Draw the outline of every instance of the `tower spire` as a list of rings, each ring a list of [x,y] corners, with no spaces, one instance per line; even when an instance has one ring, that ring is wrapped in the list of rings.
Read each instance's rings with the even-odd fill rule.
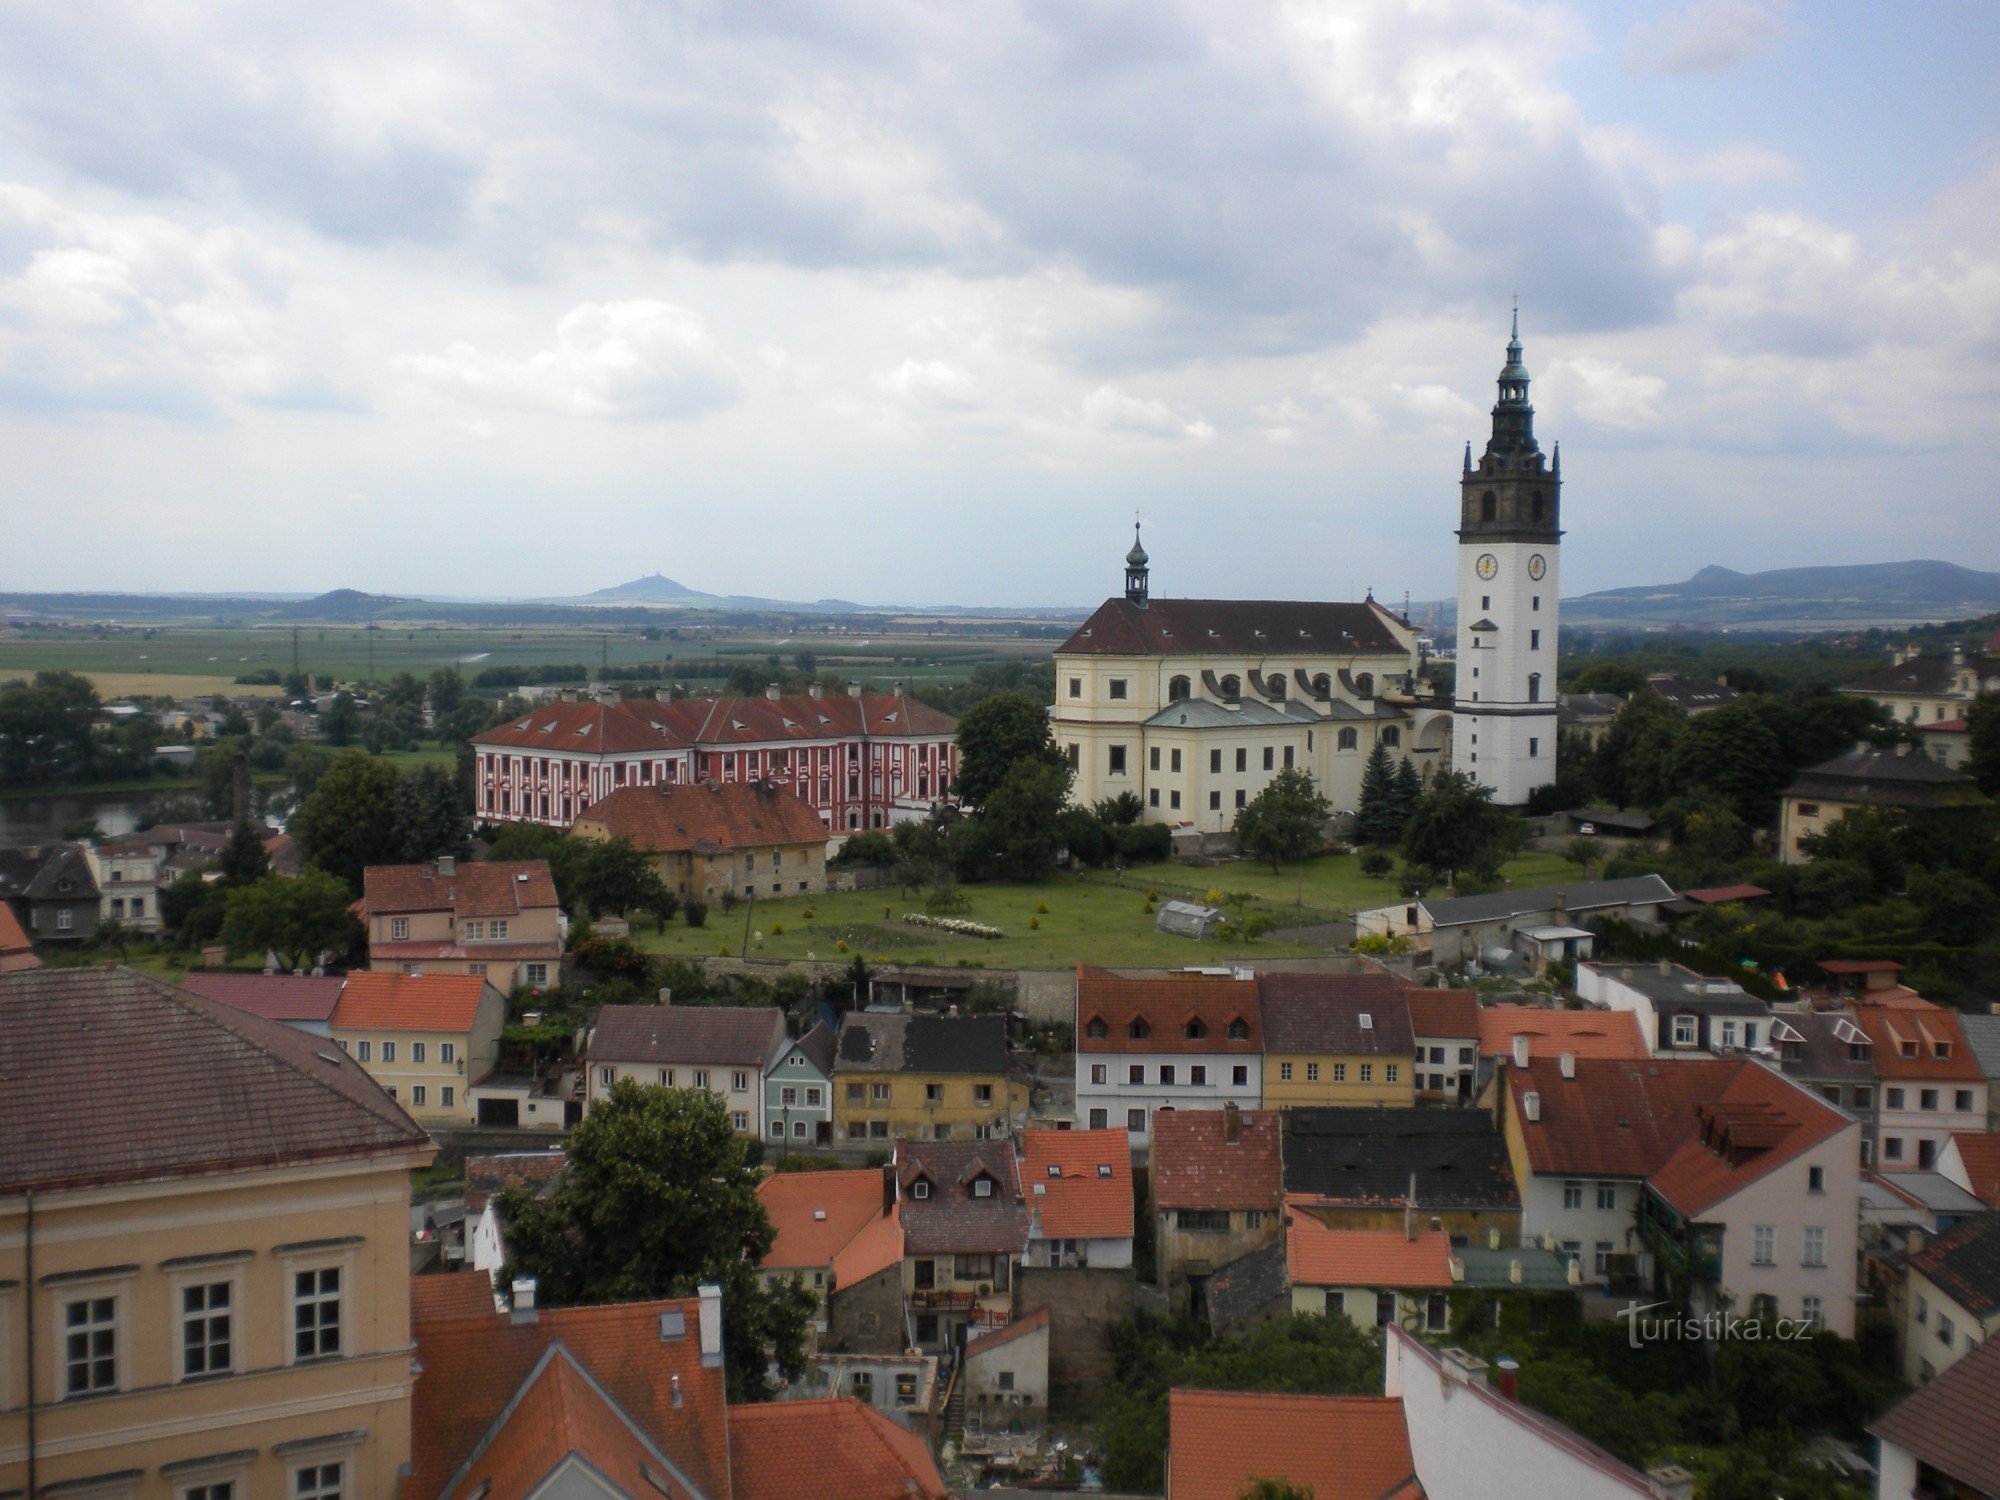
[[[1530,376],[1523,357],[1523,345],[1519,337],[1518,299],[1513,310],[1509,341],[1506,347],[1506,362],[1497,379],[1498,394],[1493,413],[1493,432],[1487,448],[1488,455],[1525,457],[1539,452],[1533,433],[1533,409],[1529,397]]]
[[[1140,608],[1146,607],[1149,590],[1149,558],[1141,542],[1140,523],[1135,513],[1134,542],[1125,559],[1125,598]]]

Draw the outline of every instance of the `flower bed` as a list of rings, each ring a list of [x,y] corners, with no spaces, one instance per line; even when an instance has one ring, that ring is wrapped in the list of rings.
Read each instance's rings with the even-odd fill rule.
[[[1002,929],[986,924],[960,918],[936,916],[925,913],[910,912],[903,915],[903,923],[931,928],[960,935],[985,939],[1000,939],[1006,935]]]

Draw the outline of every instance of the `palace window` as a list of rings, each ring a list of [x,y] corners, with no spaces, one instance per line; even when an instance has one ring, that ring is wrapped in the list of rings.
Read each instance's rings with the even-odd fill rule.
[[[1358,731],[1351,727],[1343,727],[1337,733],[1337,748],[1341,750],[1353,750],[1358,748]]]
[[[1168,702],[1185,701],[1191,697],[1191,685],[1189,677],[1178,675],[1170,679],[1168,686]]]

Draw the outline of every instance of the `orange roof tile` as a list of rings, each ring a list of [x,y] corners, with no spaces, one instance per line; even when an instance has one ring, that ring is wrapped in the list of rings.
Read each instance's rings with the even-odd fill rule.
[[[734,1500],[787,1500],[806,1495],[840,1496],[842,1500],[951,1500],[949,1492],[922,1437],[850,1397],[763,1403],[737,1407],[730,1413],[729,1430]]]
[[[868,1228],[888,1216],[884,1174],[881,1168],[860,1168],[851,1170],[779,1172],[768,1176],[758,1185],[757,1195],[776,1229],[775,1243],[759,1264],[762,1270],[810,1270],[832,1266],[838,1254]]]
[[[1884,1080],[1984,1082],[1985,1076],[1953,1011],[1928,1003],[1885,1005],[1858,1003],[1852,1008],[1856,1022],[1874,1043],[1873,1056],[1878,1076]]]
[[[1966,1169],[1969,1182],[1968,1191],[1990,1207],[2000,1208],[2000,1134],[1990,1133],[1958,1132],[1951,1136]]]
[[[901,1262],[904,1257],[906,1241],[900,1219],[900,1208],[895,1208],[887,1215],[871,1221],[835,1254],[832,1263],[834,1289],[847,1288]]]
[[[492,1316],[496,1306],[491,1282],[484,1272],[466,1270],[461,1272],[420,1275],[410,1277],[412,1322],[471,1316]]]
[[[1651,1055],[1633,1012],[1554,1009],[1515,1005],[1497,1005],[1481,1008],[1478,1014],[1480,1054],[1500,1057],[1510,1053],[1516,1034],[1530,1037],[1530,1057],[1568,1052],[1577,1057],[1643,1059]]]
[[[825,844],[831,832],[816,810],[790,790],[766,782],[710,782],[622,787],[584,808],[576,822],[601,826],[608,837],[628,839],[637,849],[657,853]]]
[[[1184,973],[1164,977],[1130,978],[1106,969],[1078,964],[1075,1044],[1078,1052],[1199,1053],[1251,1054],[1263,1050],[1262,1023],[1257,981]],[[1132,1036],[1134,1022],[1143,1023],[1145,1036]],[[1203,1035],[1190,1039],[1189,1027],[1197,1022]],[[1241,1037],[1229,1036],[1231,1024],[1240,1023]],[[1092,1035],[1101,1021],[1103,1035]]]
[[[1021,1337],[1049,1327],[1052,1320],[1051,1310],[1045,1307],[1023,1317],[1015,1318],[998,1328],[970,1339],[965,1346],[964,1355],[968,1358],[1002,1347]]]
[[[23,971],[39,967],[40,961],[33,951],[32,943],[9,904],[0,900],[0,973]]]
[[[1150,1161],[1152,1201],[1160,1209],[1275,1210],[1282,1199],[1281,1118],[1277,1110],[1244,1110],[1237,1112],[1238,1138],[1227,1140],[1228,1111],[1161,1108],[1153,1117]]]
[[[364,872],[362,907],[369,914],[452,910],[459,918],[513,917],[524,910],[550,908],[558,904],[550,866],[546,860],[525,861],[458,861],[451,874],[441,873],[435,863],[368,867]]]
[[[523,1500],[542,1491],[543,1482],[567,1459],[579,1458],[629,1496],[661,1493],[652,1476],[671,1486],[665,1493],[688,1492],[685,1485],[673,1486],[674,1466],[561,1345],[548,1347],[509,1408],[500,1415],[470,1457],[452,1494],[478,1494],[482,1500]]]
[[[472,1030],[481,1001],[491,987],[485,977],[474,975],[420,975],[368,972],[349,974],[330,1020],[331,1029],[468,1034]]]
[[[1175,1388],[1169,1398],[1168,1500],[1237,1500],[1256,1478],[1271,1478],[1310,1488],[1316,1500],[1383,1500],[1384,1496],[1418,1493],[1402,1400],[1390,1397],[1206,1391]]]
[[[1289,1278],[1293,1285],[1414,1289],[1442,1289],[1451,1287],[1450,1236],[1442,1230],[1419,1230],[1413,1238],[1401,1230],[1329,1229],[1303,1206],[1303,1199],[1287,1196],[1286,1241]]]
[[[1030,1130],[1025,1133],[1021,1176],[1030,1209],[1039,1215],[1041,1237],[1055,1239],[1130,1238],[1134,1231],[1135,1205],[1128,1132],[1121,1128],[1097,1130]]]

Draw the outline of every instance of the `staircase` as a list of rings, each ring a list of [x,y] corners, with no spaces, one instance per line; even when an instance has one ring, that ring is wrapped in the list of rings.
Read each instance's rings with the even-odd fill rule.
[[[942,1429],[942,1440],[953,1444],[955,1450],[962,1449],[964,1441],[964,1423],[966,1400],[962,1369],[954,1371],[949,1382]]]

